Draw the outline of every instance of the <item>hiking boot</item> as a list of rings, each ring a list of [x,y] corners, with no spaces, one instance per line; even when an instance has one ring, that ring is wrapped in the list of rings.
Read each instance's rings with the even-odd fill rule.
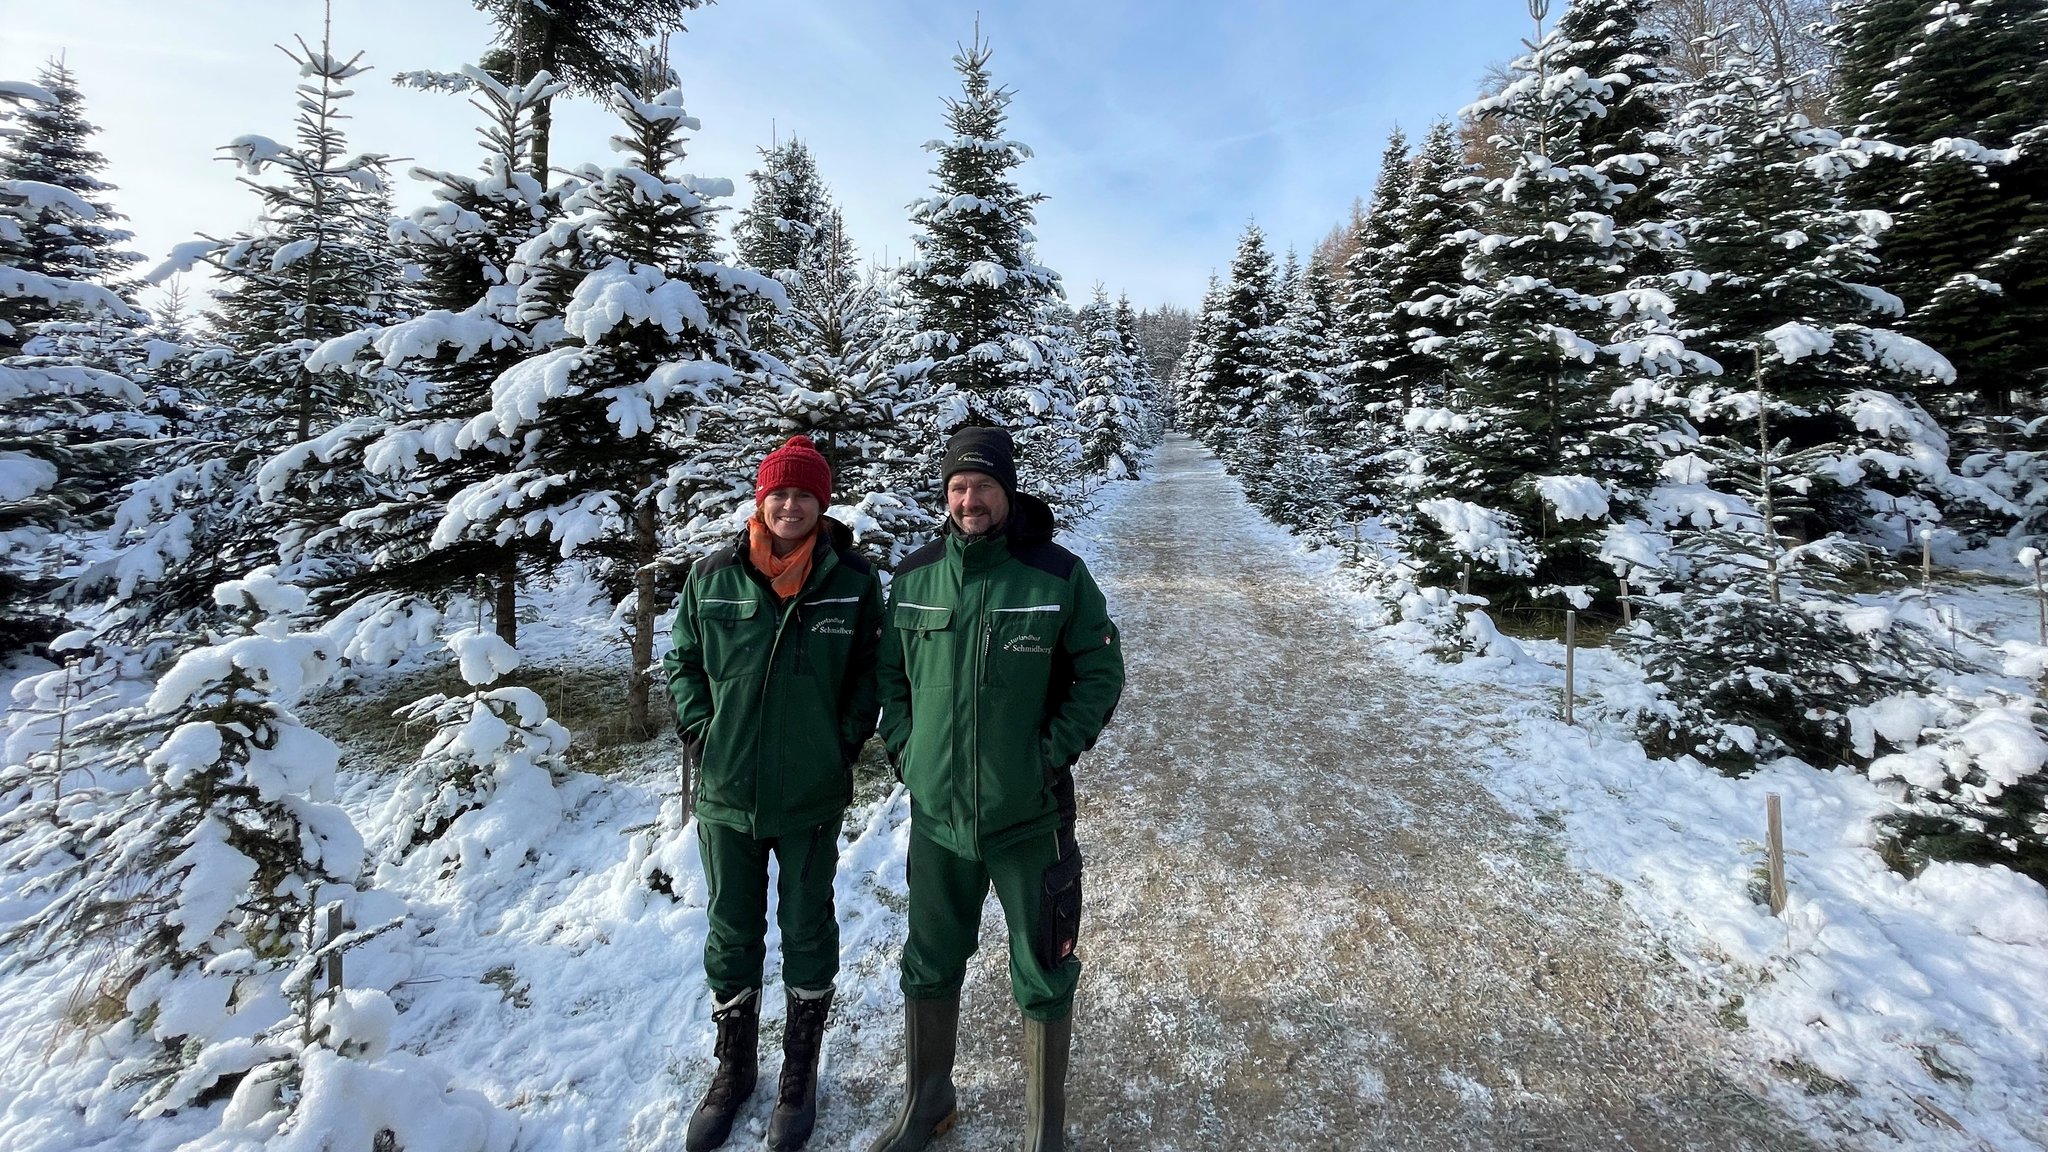
[[[728,1139],[736,1117],[755,1089],[758,1069],[759,997],[757,989],[749,989],[722,1003],[714,999],[713,1020],[717,1028],[714,1053],[719,1063],[704,1097],[688,1122],[685,1144],[686,1152],[704,1152],[721,1147]]]
[[[934,1139],[952,1129],[956,1118],[957,1095],[951,1077],[956,1047],[960,996],[956,993],[949,997],[925,1000],[905,998],[906,1099],[896,1119],[870,1147],[869,1152],[920,1152]]]
[[[778,1082],[778,1096],[768,1127],[768,1147],[775,1152],[788,1152],[805,1147],[815,1125],[817,1097],[817,1067],[832,994],[830,989],[808,996],[787,988],[787,1021],[784,1040],[784,1059]]]
[[[1071,1019],[1070,1015],[1055,1021],[1040,1021],[1026,1017],[1024,1022],[1027,1101],[1026,1123],[1022,1148],[1026,1152],[1062,1152],[1064,1145],[1065,1107],[1065,1086],[1071,1043]]]

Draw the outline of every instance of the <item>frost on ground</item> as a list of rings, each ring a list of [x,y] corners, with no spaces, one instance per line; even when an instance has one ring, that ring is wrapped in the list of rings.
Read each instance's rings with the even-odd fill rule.
[[[2041,1138],[2017,1102],[2043,1098],[2040,897],[1993,872],[1944,868],[1905,882],[1871,855],[1862,781],[1789,771],[1740,782],[1644,760],[1631,742],[1547,723],[1549,669],[1517,653],[1439,668],[1394,635],[1359,631],[1338,576],[1260,520],[1210,458],[1174,440],[1145,484],[1118,485],[1072,541],[1096,569],[1125,634],[1131,681],[1115,725],[1079,768],[1088,896],[1070,1114],[1072,1145],[1093,1148],[1593,1149],[2028,1148]],[[578,731],[543,840],[480,861],[424,854],[381,866],[379,886],[410,903],[418,929],[365,968],[402,1011],[374,1024],[394,1053],[420,1055],[518,1118],[517,1148],[537,1152],[673,1149],[713,1067],[700,952],[706,917],[693,829],[679,824],[674,738],[591,751],[576,700],[539,685],[551,715]],[[847,820],[838,892],[843,968],[822,1062],[818,1149],[865,1147],[900,1097],[900,1007],[894,968],[903,930],[906,799],[875,781]],[[0,1149],[170,1152],[217,1125],[219,1105],[144,1124],[89,1104],[105,1067],[61,1018],[90,1011],[93,956],[0,980]],[[939,1149],[1004,1147],[1023,1118],[1019,1026],[1007,987],[999,915],[991,901],[967,991],[960,1056],[961,1126]],[[625,679],[606,607],[565,586],[524,629],[523,667]],[[374,844],[389,838],[380,812],[433,727],[325,725],[345,750],[341,801]],[[1785,793],[1795,849],[1792,915],[1775,922],[1752,901],[1764,788]],[[773,1102],[783,1010],[772,920],[761,1082],[731,1146],[758,1146]],[[382,714],[419,696],[429,677],[417,670],[355,691],[390,698],[390,709],[333,701],[326,716]]]

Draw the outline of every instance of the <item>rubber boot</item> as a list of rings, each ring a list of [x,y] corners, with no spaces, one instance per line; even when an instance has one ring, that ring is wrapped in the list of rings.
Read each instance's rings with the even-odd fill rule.
[[[725,1145],[737,1115],[752,1094],[756,1084],[758,1069],[759,991],[750,989],[721,1004],[714,998],[713,1020],[717,1028],[714,1053],[719,1062],[705,1096],[688,1122],[685,1144],[686,1152],[707,1152]]]
[[[1065,1110],[1066,1099],[1065,1086],[1071,1043],[1071,1019],[1070,1015],[1055,1021],[1040,1021],[1026,1017],[1024,1024],[1027,1104],[1026,1124],[1022,1146],[1024,1152],[1062,1152],[1064,1144]]]
[[[951,1077],[956,1049],[960,998],[957,993],[950,997],[935,999],[905,999],[906,1099],[896,1119],[870,1147],[869,1152],[920,1152],[933,1140],[951,1130],[956,1118],[957,1094]]]
[[[786,990],[787,1020],[784,1041],[784,1059],[778,1082],[778,1097],[768,1127],[768,1147],[775,1152],[792,1152],[805,1146],[815,1126],[817,1095],[817,1066],[832,995],[830,989],[808,997],[791,988]]]

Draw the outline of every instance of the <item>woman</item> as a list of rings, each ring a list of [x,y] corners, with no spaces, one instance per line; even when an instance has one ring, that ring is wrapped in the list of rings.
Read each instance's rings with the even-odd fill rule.
[[[797,435],[766,457],[757,469],[755,512],[740,539],[693,567],[682,597],[665,666],[686,754],[695,764],[695,812],[710,901],[704,964],[713,1003],[718,1065],[706,1095],[690,1119],[685,1143],[689,1152],[720,1148],[755,1086],[770,852],[778,860],[778,908],[788,1020],[777,1101],[768,1128],[772,1149],[803,1148],[815,1123],[817,1059],[838,965],[838,934],[833,895],[841,820],[852,795],[852,764],[877,723],[876,660],[882,613],[879,581],[872,566],[853,551],[850,531],[821,514],[831,500],[831,468],[807,438]]]

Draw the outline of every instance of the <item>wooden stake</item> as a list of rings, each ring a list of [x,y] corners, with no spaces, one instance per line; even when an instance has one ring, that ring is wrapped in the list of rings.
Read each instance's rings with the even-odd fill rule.
[[[1619,585],[1621,618],[1623,626],[1628,628],[1632,623],[1632,613],[1629,582],[1625,574],[1618,577]]]
[[[344,985],[343,958],[340,949],[335,949],[326,956],[326,975],[329,992],[338,993]],[[338,901],[329,905],[327,909],[326,941],[330,946],[343,935],[342,907]]]
[[[1460,578],[1460,595],[1469,595],[1471,576],[1471,561],[1467,557],[1462,568]]]
[[[1781,915],[1787,902],[1781,805],[1779,793],[1767,793],[1767,845],[1769,884],[1769,907],[1773,917]]]
[[[2033,559],[2033,567],[2037,604],[2039,635],[2039,644],[2048,648],[2048,596],[2044,596],[2042,560],[2038,552]]]
[[[1927,593],[1931,587],[1931,574],[1932,570],[1931,549],[1932,530],[1923,527],[1920,531],[1923,547],[1923,561],[1922,565],[1923,587],[1923,593]]]
[[[1563,718],[1568,725],[1574,724],[1576,610],[1567,609],[1565,615],[1565,678],[1563,702]]]

